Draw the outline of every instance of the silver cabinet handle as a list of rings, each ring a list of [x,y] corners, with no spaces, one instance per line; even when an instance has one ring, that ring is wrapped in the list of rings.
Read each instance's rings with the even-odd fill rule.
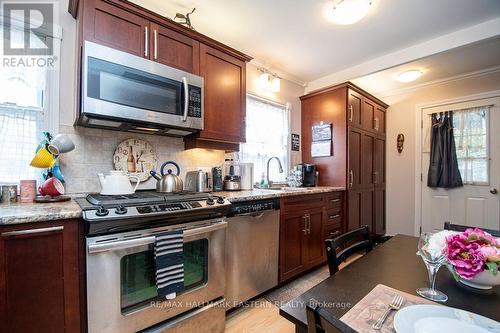
[[[155,28],[154,33],[154,60],[157,60],[158,56],[158,40],[157,31]]]
[[[353,120],[353,106],[351,105],[349,105],[349,122],[352,122]]]
[[[373,173],[373,182],[374,184],[378,184],[378,173],[379,172],[375,171]]]
[[[333,203],[339,202],[341,199],[331,199],[330,202]]]
[[[307,233],[307,214],[304,214],[304,216],[302,216],[303,222],[304,222],[304,226],[302,230],[302,231],[304,234],[305,236]]]
[[[379,131],[379,119],[380,118],[376,117],[374,119],[374,130]]]
[[[353,172],[351,169],[349,172],[349,188],[352,189],[353,185]]]
[[[311,232],[311,218],[309,213],[308,215],[308,234],[312,233]]]
[[[187,120],[189,104],[189,88],[188,81],[187,77],[182,77],[182,79],[184,90],[184,110],[183,119],[182,117],[183,122],[186,122]]]
[[[4,237],[20,235],[34,234],[39,233],[48,232],[59,231],[64,229],[64,226],[57,226],[53,227],[41,228],[35,229],[19,230],[1,233],[1,236]]]
[[[333,219],[338,218],[342,215],[339,214],[334,214],[336,215],[331,215],[330,214],[329,219]]]
[[[145,46],[144,55],[147,59],[148,55],[148,44],[149,46],[148,37],[148,28],[146,25],[145,30]]]

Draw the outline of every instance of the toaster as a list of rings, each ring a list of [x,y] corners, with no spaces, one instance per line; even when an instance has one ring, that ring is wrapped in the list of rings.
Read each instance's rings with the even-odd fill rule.
[[[186,191],[195,192],[209,192],[212,190],[212,186],[211,173],[201,170],[195,171],[190,171],[186,173],[185,188]]]

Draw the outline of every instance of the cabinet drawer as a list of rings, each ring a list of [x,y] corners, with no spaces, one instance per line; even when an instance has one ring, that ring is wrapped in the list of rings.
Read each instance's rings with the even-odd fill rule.
[[[326,196],[326,208],[327,210],[341,208],[342,206],[342,196],[343,192],[335,192]]]
[[[326,212],[326,225],[330,226],[332,225],[340,227],[342,226],[342,212],[341,210],[335,211],[337,210],[330,210]]]
[[[286,212],[293,211],[302,211],[324,206],[325,202],[325,196],[321,195],[304,195],[298,196],[286,197],[282,199],[281,204],[282,209]]]
[[[341,235],[342,233],[342,229],[341,227],[331,226],[326,226],[324,229],[324,239],[332,239]]]

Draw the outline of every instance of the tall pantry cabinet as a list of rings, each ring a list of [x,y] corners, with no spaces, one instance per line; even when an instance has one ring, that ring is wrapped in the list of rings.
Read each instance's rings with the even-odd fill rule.
[[[326,186],[346,186],[346,214],[347,219],[343,233],[367,224],[373,234],[380,235],[385,234],[385,144],[386,140],[385,119],[387,104],[349,82],[317,91],[301,97],[302,105],[302,142],[303,162],[316,164],[319,172],[319,185]],[[333,143],[332,148],[332,156],[326,157],[311,157],[312,127],[320,123],[332,124]]]

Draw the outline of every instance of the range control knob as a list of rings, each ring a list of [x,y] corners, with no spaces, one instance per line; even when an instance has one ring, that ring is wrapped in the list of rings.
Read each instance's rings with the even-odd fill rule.
[[[220,204],[224,204],[225,202],[225,201],[224,197],[218,197],[217,199],[217,203]]]
[[[116,208],[115,213],[120,215],[128,213],[127,212],[127,208],[125,206],[121,205],[120,205]]]
[[[207,202],[206,200],[207,205],[214,205],[214,199],[211,197],[207,198]]]
[[[103,206],[99,206],[99,207],[96,212],[96,216],[103,217],[101,216],[105,216],[109,214],[109,211]]]

